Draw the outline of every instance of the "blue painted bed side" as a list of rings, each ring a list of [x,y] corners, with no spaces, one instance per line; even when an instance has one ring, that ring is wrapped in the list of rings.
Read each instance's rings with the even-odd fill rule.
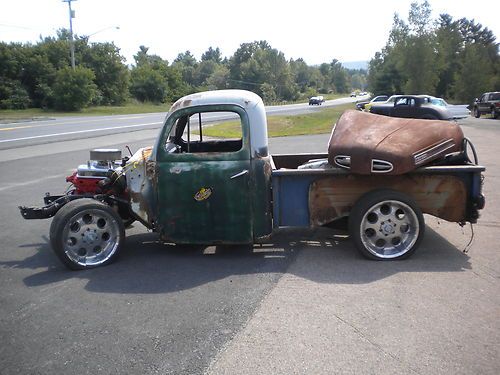
[[[273,228],[286,227],[310,227],[309,198],[309,190],[310,184],[318,178],[318,176],[310,175],[286,175],[278,176],[274,175],[272,180],[273,194]]]

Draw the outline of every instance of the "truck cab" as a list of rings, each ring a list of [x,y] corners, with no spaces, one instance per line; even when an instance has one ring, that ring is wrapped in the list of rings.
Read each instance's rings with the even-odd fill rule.
[[[174,103],[166,118],[165,123],[152,150],[151,162],[155,164],[156,175],[153,181],[154,203],[152,203],[155,225],[164,240],[176,243],[252,243],[255,239],[269,234],[272,229],[270,210],[270,162],[267,139],[267,125],[264,105],[260,97],[250,92],[238,90],[223,90],[190,95]],[[203,127],[222,119],[231,119],[232,138],[215,139],[203,136]]]
[[[488,92],[483,94],[480,98],[475,100],[473,107],[473,112],[475,117],[478,118],[483,114],[491,114],[491,117],[496,119],[500,114],[500,92]]]

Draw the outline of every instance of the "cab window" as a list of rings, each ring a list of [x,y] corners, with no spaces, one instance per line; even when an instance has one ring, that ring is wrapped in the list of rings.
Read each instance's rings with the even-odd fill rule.
[[[415,104],[415,99],[413,98],[402,97],[397,99],[395,105],[398,106],[414,106]]]
[[[172,153],[225,153],[236,152],[242,149],[243,141],[242,121],[238,113],[226,111],[224,112],[197,112],[189,114],[185,114],[176,119],[167,138],[165,146],[167,152]]]

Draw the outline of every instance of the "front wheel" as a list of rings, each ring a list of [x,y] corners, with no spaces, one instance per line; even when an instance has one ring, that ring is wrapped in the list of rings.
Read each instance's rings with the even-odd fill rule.
[[[383,189],[384,190],[376,190],[366,194],[357,201],[353,208],[349,217],[349,233],[359,251],[367,258],[377,260],[391,260],[407,258],[416,250],[422,240],[425,228],[424,218],[421,211],[413,200],[406,195],[396,191]]]
[[[92,199],[82,198],[70,202],[59,210],[52,221],[50,229],[50,239],[53,250],[60,260],[69,268],[73,270],[86,269],[109,264],[116,259],[124,241],[125,233],[123,221],[117,213],[106,204]]]
[[[474,109],[474,116],[475,118],[479,118],[481,115],[481,114],[478,108],[476,106]]]

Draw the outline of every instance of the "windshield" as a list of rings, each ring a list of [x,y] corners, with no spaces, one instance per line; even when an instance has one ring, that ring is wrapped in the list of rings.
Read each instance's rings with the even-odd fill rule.
[[[443,99],[439,98],[431,98],[430,101],[431,104],[441,106],[445,106],[447,105],[445,101]]]

